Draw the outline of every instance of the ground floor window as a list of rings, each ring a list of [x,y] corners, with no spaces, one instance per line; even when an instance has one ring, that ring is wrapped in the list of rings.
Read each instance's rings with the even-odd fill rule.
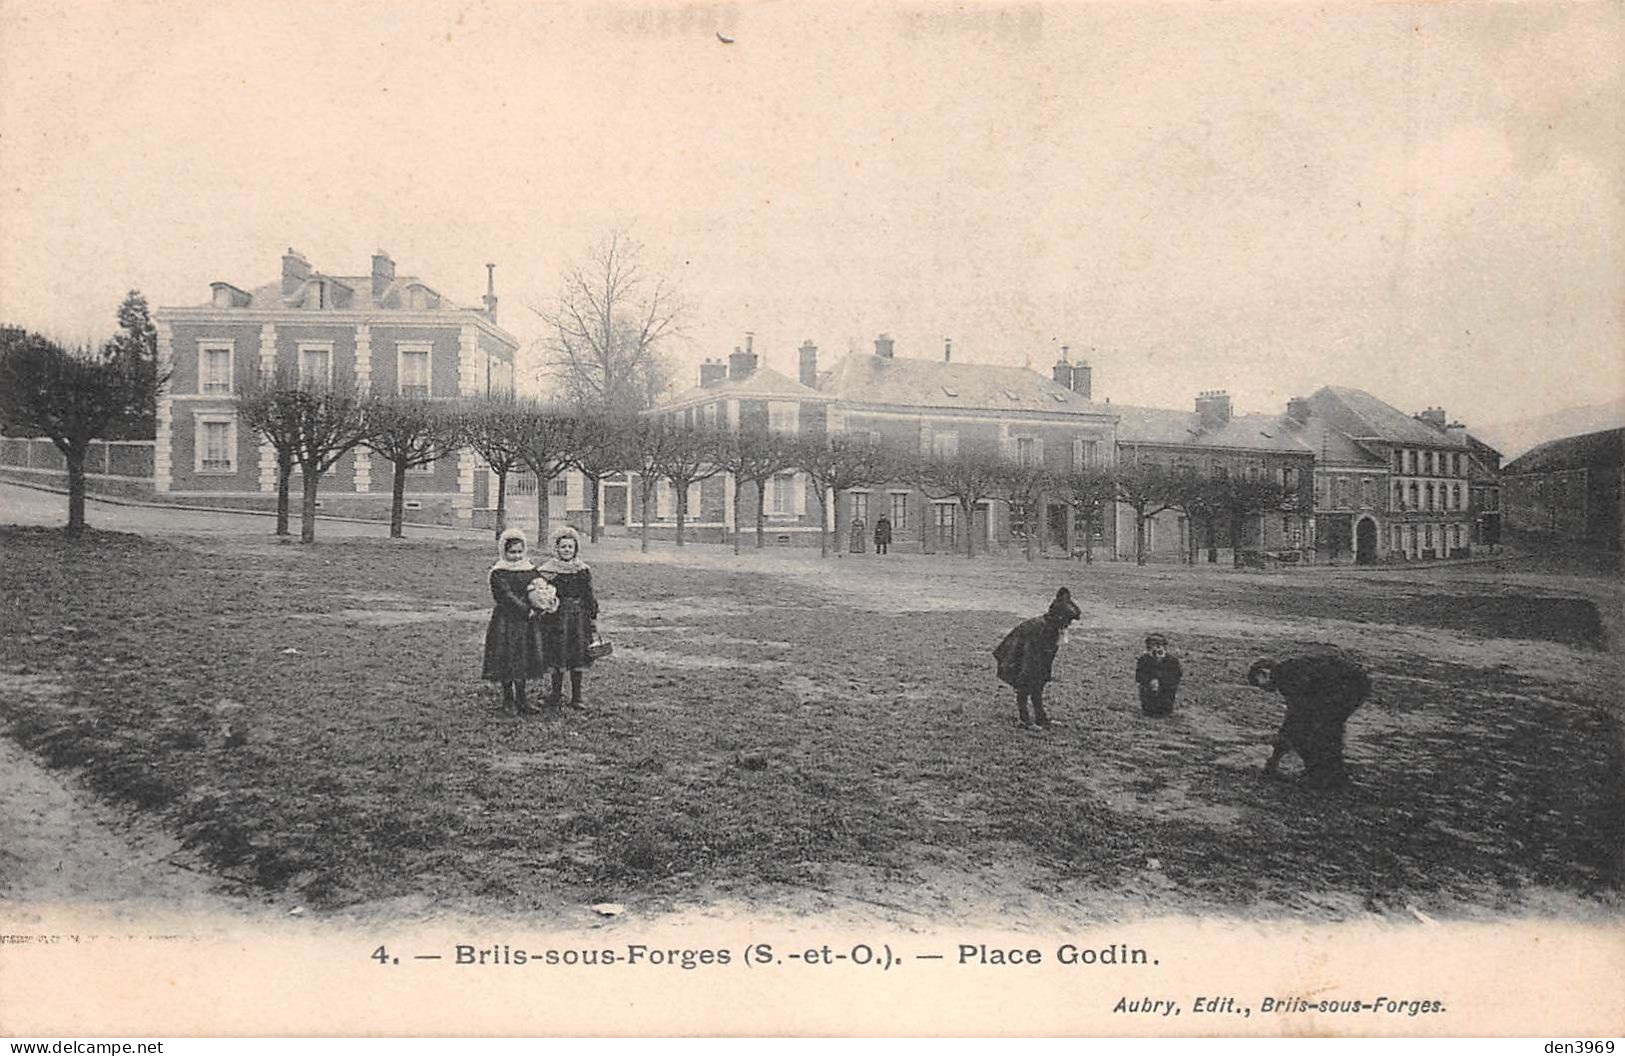
[[[904,531],[908,526],[908,495],[904,493],[893,493],[890,497],[890,519],[894,532]]]
[[[869,521],[869,505],[870,495],[866,492],[852,492],[851,497],[851,504],[852,518],[854,522],[860,521],[867,525]]]

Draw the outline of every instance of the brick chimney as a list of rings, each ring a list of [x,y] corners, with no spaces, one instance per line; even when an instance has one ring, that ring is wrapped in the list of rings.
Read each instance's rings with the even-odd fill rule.
[[[1287,407],[1287,413],[1288,417],[1301,424],[1307,423],[1312,414],[1310,399],[1303,397],[1293,397],[1288,400]]]
[[[751,351],[742,351],[736,346],[729,358],[727,375],[730,380],[738,381],[748,377],[756,368],[756,355]]]
[[[374,253],[371,259],[371,287],[373,300],[378,300],[393,281],[396,273],[395,265],[392,259],[385,251],[380,249]]]
[[[945,338],[944,353],[944,362],[947,363],[951,362],[952,348],[952,342],[951,338]]]
[[[799,347],[799,366],[798,379],[801,384],[809,388],[817,388],[817,347],[808,339]]]
[[[719,384],[728,377],[729,369],[728,365],[719,359],[707,358],[700,368],[700,386],[707,388]]]
[[[894,340],[890,335],[882,333],[875,339],[875,354],[880,357],[889,359],[894,357]]]
[[[1232,416],[1231,399],[1225,390],[1213,390],[1198,394],[1195,403],[1195,410],[1201,420],[1201,424],[1204,429],[1216,429],[1228,422]]]
[[[1059,359],[1052,369],[1052,375],[1054,382],[1070,390],[1073,386],[1073,374],[1074,368],[1069,359],[1069,346],[1062,346]]]
[[[281,289],[284,296],[291,295],[311,276],[311,268],[305,257],[290,247],[282,259],[282,276]]]
[[[1441,430],[1445,430],[1447,418],[1444,409],[1437,407],[1431,407],[1413,416],[1418,420],[1424,422]]]
[[[1092,400],[1091,392],[1092,388],[1091,367],[1087,361],[1082,361],[1072,367],[1072,383],[1071,388],[1086,400]]]
[[[1452,440],[1463,446],[1467,446],[1467,428],[1463,423],[1457,422],[1451,422],[1445,428],[1445,430]]]
[[[488,284],[487,291],[483,298],[487,318],[494,324],[497,320],[497,311],[498,299],[494,292],[494,263],[486,264],[488,275]],[[393,265],[390,269],[393,273]]]

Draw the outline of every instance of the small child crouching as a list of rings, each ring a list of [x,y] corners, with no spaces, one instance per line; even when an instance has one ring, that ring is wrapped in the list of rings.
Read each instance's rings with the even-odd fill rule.
[[[1163,717],[1172,714],[1179,684],[1182,678],[1182,668],[1178,659],[1168,653],[1166,638],[1160,634],[1151,634],[1145,640],[1146,651],[1138,659],[1135,674],[1142,711],[1146,716]]]

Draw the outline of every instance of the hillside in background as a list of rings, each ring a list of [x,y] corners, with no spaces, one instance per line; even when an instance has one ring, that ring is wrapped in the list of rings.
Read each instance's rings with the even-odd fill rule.
[[[1470,428],[1473,435],[1501,452],[1506,463],[1542,443],[1571,436],[1625,426],[1625,397],[1611,401],[1566,409],[1546,415]]]

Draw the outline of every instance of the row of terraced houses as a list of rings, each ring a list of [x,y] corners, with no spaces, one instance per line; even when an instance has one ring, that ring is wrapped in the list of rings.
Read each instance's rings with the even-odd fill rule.
[[[811,340],[783,354],[783,371],[763,361],[750,337],[730,355],[703,363],[694,387],[666,398],[653,413],[686,423],[737,428],[754,424],[793,435],[860,434],[942,456],[978,448],[1056,470],[1143,465],[1177,475],[1266,479],[1300,491],[1298,508],[1249,517],[1240,539],[1219,538],[1217,545],[1314,559],[1368,562],[1454,557],[1499,540],[1498,455],[1435,407],[1412,416],[1357,388],[1326,387],[1270,413],[1236,413],[1224,391],[1201,392],[1187,410],[1128,406],[1097,397],[1091,365],[1063,352],[1048,372],[955,360],[951,343],[924,359],[902,355],[884,334],[867,350],[826,362]],[[172,370],[153,453],[152,487],[177,502],[263,507],[274,499],[274,463],[270,450],[237,424],[233,399],[257,373],[280,368],[323,379],[341,371],[373,387],[435,398],[512,392],[518,341],[499,325],[491,274],[481,308],[458,306],[422,278],[398,274],[393,259],[380,251],[365,275],[326,275],[290,248],[277,282],[251,288],[218,281],[204,306],[159,309],[160,356]],[[884,513],[899,553],[963,550],[966,532],[985,550],[1024,545],[1030,534],[1042,550],[1127,555],[1133,551],[1133,518],[1125,507],[1087,527],[1060,498],[1028,510],[995,500],[980,504],[969,524],[955,501],[935,499],[903,481],[842,493],[840,523],[868,532]],[[488,469],[466,452],[412,474],[407,497],[409,519],[470,526],[490,523],[496,491]],[[336,514],[387,515],[388,466],[363,450],[347,455],[321,485],[323,511]],[[777,545],[816,544],[824,513],[804,474],[785,473],[766,494],[768,537]],[[693,485],[687,506],[694,538],[718,540],[755,527],[754,488],[736,509],[731,480],[718,476]],[[604,480],[599,515],[609,531],[638,529],[635,478]],[[1171,509],[1150,522],[1146,543],[1153,557],[1187,553],[1193,526]],[[554,508],[583,528],[592,504],[579,475],[556,480]],[[676,498],[661,486],[650,529],[661,533],[674,527]],[[526,516],[525,481],[513,490],[513,511]]]

